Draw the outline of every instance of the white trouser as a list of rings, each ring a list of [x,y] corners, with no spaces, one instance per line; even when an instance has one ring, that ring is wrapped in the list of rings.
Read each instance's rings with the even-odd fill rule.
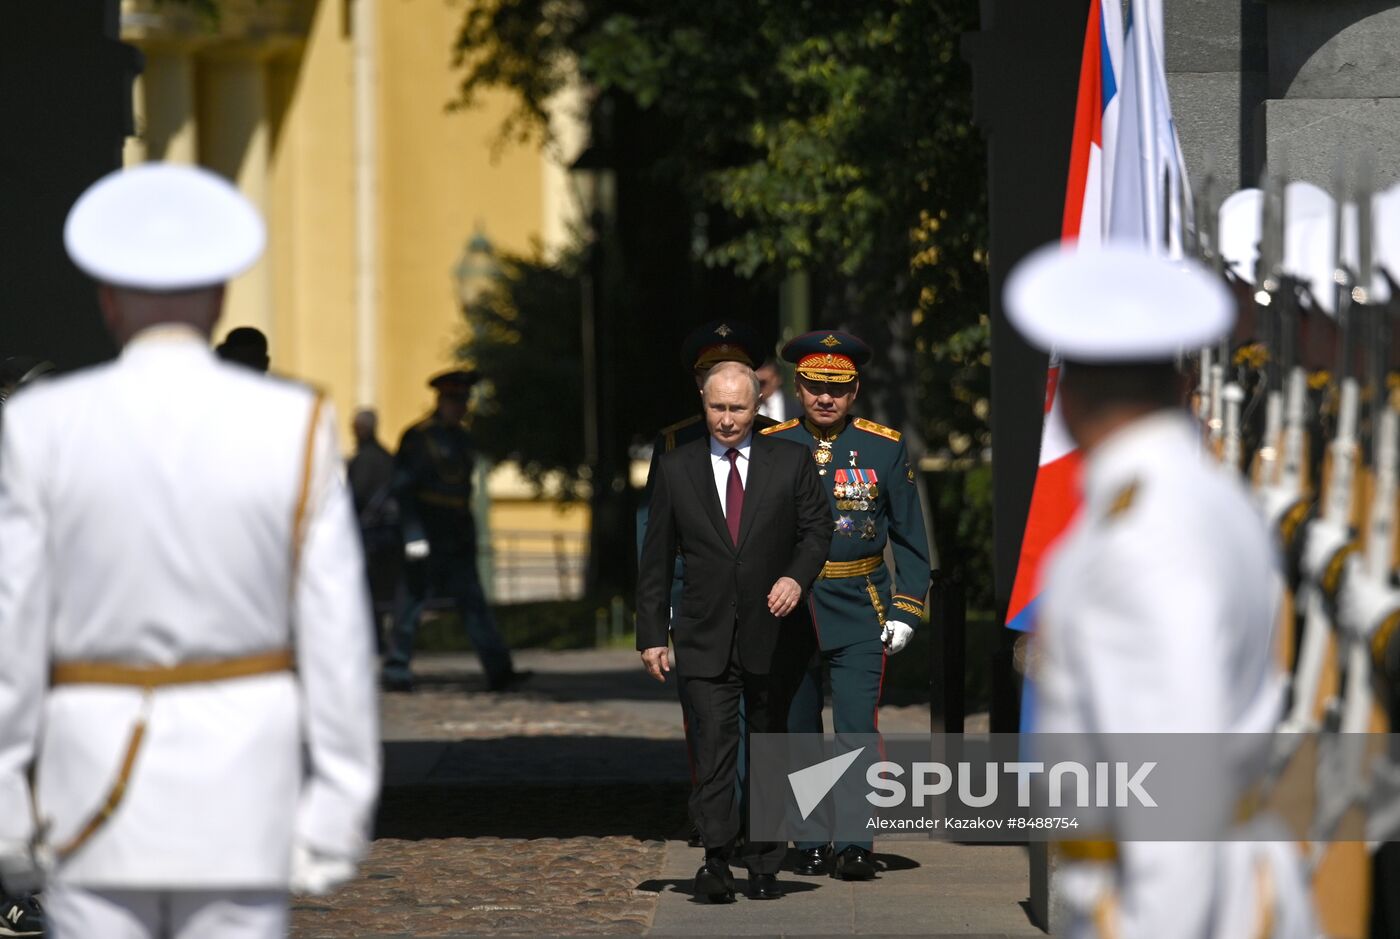
[[[281,939],[287,935],[288,895],[281,891],[193,891],[93,890],[70,886],[52,885],[41,895],[51,939],[234,939]]]

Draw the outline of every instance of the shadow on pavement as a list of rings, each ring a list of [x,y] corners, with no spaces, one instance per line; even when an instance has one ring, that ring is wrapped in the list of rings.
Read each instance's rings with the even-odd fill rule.
[[[464,786],[436,785],[389,788],[382,793],[376,821],[375,838],[410,840],[489,837],[515,839],[628,836],[641,840],[663,841],[685,825],[688,786],[648,784],[562,785]]]
[[[588,734],[571,727],[561,727],[555,733],[445,740],[400,740],[384,742],[385,788],[416,785],[479,786],[534,785],[559,786],[630,784],[685,784],[690,780],[684,740]]]
[[[671,892],[683,894],[689,897],[689,902],[705,905],[711,905],[709,900],[693,893],[693,879],[666,878],[668,879],[651,879],[638,884],[635,889],[646,892],[656,893]],[[779,885],[785,895],[792,895],[810,892],[821,888],[820,884],[783,877],[779,879]],[[745,895],[748,887],[748,879],[740,874],[735,874],[737,902],[743,903],[748,899]],[[747,901],[751,902],[775,902],[773,901]]]
[[[629,701],[676,701],[676,690],[674,673],[664,684],[656,682],[638,668],[570,672],[537,670],[529,681],[509,694],[564,703],[612,700]],[[486,692],[486,679],[480,671],[468,668],[454,669],[438,666],[431,669],[415,670],[415,686],[424,691],[456,691],[473,693]]]

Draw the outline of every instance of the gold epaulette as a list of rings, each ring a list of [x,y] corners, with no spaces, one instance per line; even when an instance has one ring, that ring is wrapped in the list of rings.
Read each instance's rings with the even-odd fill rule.
[[[663,428],[658,432],[658,436],[664,438],[664,450],[669,451],[675,448],[676,443],[675,439],[677,432],[701,420],[704,415],[694,415]]]
[[[901,440],[900,432],[872,421],[862,418],[855,418],[852,423],[856,428],[897,442]]]
[[[766,428],[761,429],[759,433],[765,435],[771,434],[797,426],[800,422],[801,418],[794,418]]]
[[[1124,515],[1133,505],[1139,490],[1139,484],[1136,479],[1121,487],[1114,496],[1104,515],[1104,521],[1111,521]]]

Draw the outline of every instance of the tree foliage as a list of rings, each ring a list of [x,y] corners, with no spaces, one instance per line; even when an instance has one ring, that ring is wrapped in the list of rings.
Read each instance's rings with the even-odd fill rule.
[[[516,104],[501,132],[509,138],[548,138],[550,109],[557,95],[576,82],[651,119],[664,140],[652,149],[646,172],[675,181],[698,214],[710,219],[699,254],[702,263],[727,267],[745,277],[777,279],[795,270],[809,272],[819,304],[811,316],[816,326],[846,326],[870,341],[879,358],[861,387],[864,411],[907,430],[913,449],[977,461],[989,445],[985,165],[980,139],[971,126],[971,75],[957,53],[960,35],[978,25],[975,0],[600,0],[472,0],[456,43],[462,75],[458,105],[469,106],[486,89],[508,89]],[[957,526],[990,543],[990,510],[985,504]]]
[[[919,354],[898,378],[913,381],[903,405],[885,404],[894,420],[915,416],[931,447],[962,455],[986,446],[987,347],[983,155],[970,122],[970,76],[956,54],[959,35],[977,24],[972,0],[715,0],[702,4],[672,0],[477,0],[468,11],[458,41],[463,105],[488,88],[509,88],[517,103],[504,131],[514,136],[547,135],[550,102],[577,77],[604,94],[621,94],[665,120],[673,142],[652,171],[679,179],[698,204],[721,208],[733,221],[728,236],[709,245],[705,260],[757,277],[800,269],[826,274],[828,307],[819,318],[856,325],[885,319],[894,339],[910,342]]]
[[[579,257],[571,253],[549,264],[537,251],[531,256],[507,255],[500,260],[499,274],[466,308],[467,328],[458,356],[482,375],[472,419],[473,437],[479,447],[494,460],[515,460],[524,476],[542,490],[548,477],[561,488],[564,498],[580,498],[579,454],[583,452],[581,337],[577,314],[580,302]]]

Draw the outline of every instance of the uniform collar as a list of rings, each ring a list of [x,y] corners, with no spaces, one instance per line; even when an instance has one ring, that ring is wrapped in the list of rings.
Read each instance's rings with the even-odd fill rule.
[[[121,352],[122,359],[144,358],[154,355],[173,353],[211,359],[215,356],[209,345],[209,338],[193,327],[179,323],[164,323],[148,327],[139,331],[128,340]]]
[[[840,422],[829,429],[823,429],[815,425],[806,415],[802,419],[802,425],[817,441],[828,442],[836,440],[849,424],[851,419],[848,415]]]
[[[1161,455],[1164,449],[1194,451],[1199,449],[1199,438],[1194,421],[1179,409],[1166,409],[1135,420],[1111,434],[1086,458],[1084,473],[1084,491],[1087,497],[1107,487],[1118,487],[1126,473],[1134,473],[1148,466],[1156,466],[1162,462]]]

